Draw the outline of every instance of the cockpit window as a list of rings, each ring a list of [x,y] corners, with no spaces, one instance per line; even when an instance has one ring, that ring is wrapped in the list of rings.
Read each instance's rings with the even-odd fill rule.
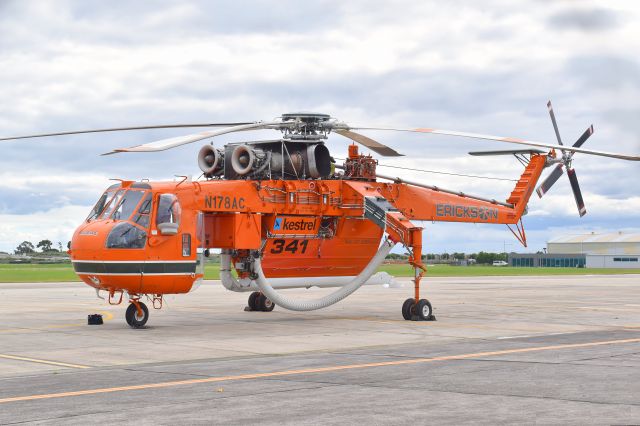
[[[109,190],[104,192],[95,205],[91,211],[89,215],[86,220],[88,222],[96,219],[100,214],[116,192],[115,190]]]
[[[120,189],[122,190],[117,191],[116,193],[111,199],[107,206],[102,213],[99,218],[101,219],[105,219],[109,217],[115,208],[120,202],[125,191],[125,190]]]
[[[161,194],[159,198],[156,220],[157,225],[164,223],[172,223],[179,224],[180,220],[181,212],[181,208],[179,202],[177,198],[174,194]]]
[[[144,194],[144,191],[136,190],[128,190],[121,199],[115,210],[111,216],[112,220],[126,220],[130,218],[138,204],[140,200]]]
[[[144,248],[147,237],[145,230],[141,229],[134,225],[128,222],[121,222],[116,224],[110,232],[107,238],[106,247],[109,248],[136,249]]]
[[[152,196],[149,192],[147,194],[141,203],[137,213],[133,216],[133,221],[144,228],[148,228],[149,224],[149,218],[151,210]]]

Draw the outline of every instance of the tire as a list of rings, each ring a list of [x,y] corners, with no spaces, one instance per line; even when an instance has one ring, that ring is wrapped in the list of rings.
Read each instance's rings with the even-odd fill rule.
[[[269,312],[273,311],[275,307],[275,303],[269,299],[264,296],[264,302],[261,304],[263,305],[265,309],[264,310],[265,312]]]
[[[249,297],[248,300],[248,305],[251,311],[257,311],[259,310],[257,301],[260,294],[259,292],[252,292]]]
[[[428,300],[424,299],[420,299],[417,304],[415,310],[418,317],[422,320],[430,320],[432,316],[433,312],[432,306]]]
[[[138,302],[143,313],[142,317],[139,317],[137,313],[137,309],[135,304],[131,303],[128,307],[126,311],[125,318],[128,324],[133,328],[140,328],[144,327],[147,322],[149,318],[149,313],[148,309],[144,303]]]
[[[256,303],[258,310],[266,312],[271,312],[275,308],[275,304],[263,294],[259,294]]]
[[[414,305],[414,298],[410,298],[406,300],[405,301],[402,306],[402,315],[405,320],[411,320],[412,316],[412,312],[411,312]]]

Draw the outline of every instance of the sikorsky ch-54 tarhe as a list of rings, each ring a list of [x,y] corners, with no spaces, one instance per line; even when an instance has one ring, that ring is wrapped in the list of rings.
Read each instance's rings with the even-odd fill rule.
[[[199,149],[198,162],[204,178],[196,181],[185,178],[175,182],[121,181],[107,189],[72,237],[70,253],[76,274],[90,287],[107,292],[109,303],[116,304],[129,299],[126,320],[132,328],[144,327],[150,314],[142,299],[145,295],[156,309],[162,308],[164,295],[186,293],[194,289],[203,279],[205,258],[211,249],[221,249],[221,282],[229,291],[252,292],[247,303],[252,310],[271,311],[276,305],[299,312],[323,308],[346,298],[369,280],[395,244],[402,244],[410,254],[408,261],[415,271],[413,296],[403,302],[401,312],[406,320],[433,320],[432,304],[420,296],[420,283],[426,268],[422,261],[422,229],[411,221],[436,221],[505,224],[525,246],[526,238],[522,221],[529,200],[545,168],[553,166],[552,172],[536,189],[541,198],[566,170],[580,215],[587,213],[572,163],[575,152],[638,162],[640,156],[617,154],[581,148],[594,131],[591,125],[572,146],[563,145],[550,102],[548,105],[558,144],[427,128],[393,128],[353,126],[324,114],[308,113],[285,114],[273,121],[233,123],[166,125],[80,131],[6,138],[0,140],[151,128],[194,127],[217,127],[221,128],[126,148],[107,153],[161,151],[234,132],[271,129],[281,132],[275,139],[225,144],[221,149],[208,144]],[[474,155],[513,155],[524,164],[524,170],[505,202],[378,174],[376,158],[361,154],[355,142],[382,156],[400,156],[399,152],[353,130],[386,130],[485,139],[526,146],[521,149],[470,153]],[[277,290],[314,287],[338,287],[333,293],[313,301],[292,300]],[[332,132],[354,141],[342,165],[335,162],[324,142]]]

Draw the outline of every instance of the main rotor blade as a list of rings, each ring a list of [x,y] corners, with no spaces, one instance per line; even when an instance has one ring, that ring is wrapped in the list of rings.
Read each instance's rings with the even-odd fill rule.
[[[542,150],[531,148],[533,149],[516,149],[502,150],[480,151],[475,151],[467,153],[473,156],[485,156],[506,155],[514,155],[519,154],[523,155],[527,154],[531,155],[538,154],[544,154],[547,152]]]
[[[578,139],[573,145],[573,147],[577,147],[578,148],[582,146],[586,141],[594,132],[593,123]]]
[[[286,123],[279,121],[271,122],[258,122],[234,126],[222,130],[212,131],[206,131],[194,134],[164,139],[140,145],[133,146],[128,148],[120,148],[101,155],[109,155],[121,152],[153,152],[166,150],[201,140],[225,134],[242,131],[267,129],[272,128],[286,127]]]
[[[568,169],[567,172],[576,203],[579,212],[580,218],[586,214],[586,210],[583,198],[581,192],[577,177],[574,169]]]
[[[465,132],[428,128],[401,128],[379,127],[373,127],[349,126],[349,130],[353,129],[358,130],[370,130],[393,131],[447,135],[452,136],[478,139],[491,140],[507,143],[549,148],[561,151],[578,152],[587,154],[626,160],[633,161],[640,161],[640,155],[619,154],[574,147],[562,146],[534,141],[530,141],[517,138],[496,136]]]
[[[561,163],[556,165],[556,166],[553,170],[537,189],[536,191],[539,197],[542,198],[563,174],[563,164]]]
[[[96,129],[72,131],[19,136],[7,137],[0,138],[0,141],[14,140],[58,136],[93,133],[112,132],[122,131],[141,130],[159,129],[178,128],[212,127],[225,127],[242,125],[256,123],[254,122],[238,122],[234,123],[207,123],[185,124],[154,125],[114,128]]]
[[[362,145],[383,156],[391,157],[396,156],[404,156],[401,154],[389,147],[376,141],[361,134],[347,130],[336,130],[335,133],[339,134],[352,140]]]
[[[550,99],[547,104],[548,109],[554,129],[559,145],[563,145],[560,135],[555,116],[552,105]]]

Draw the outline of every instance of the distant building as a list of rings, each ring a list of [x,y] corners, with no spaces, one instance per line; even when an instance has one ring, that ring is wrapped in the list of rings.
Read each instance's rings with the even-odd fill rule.
[[[535,267],[575,267],[598,268],[640,268],[640,233],[627,233],[618,232],[598,234],[594,233],[578,235],[566,235],[547,241],[547,254],[519,254],[513,253],[509,255],[509,262],[510,266]]]

